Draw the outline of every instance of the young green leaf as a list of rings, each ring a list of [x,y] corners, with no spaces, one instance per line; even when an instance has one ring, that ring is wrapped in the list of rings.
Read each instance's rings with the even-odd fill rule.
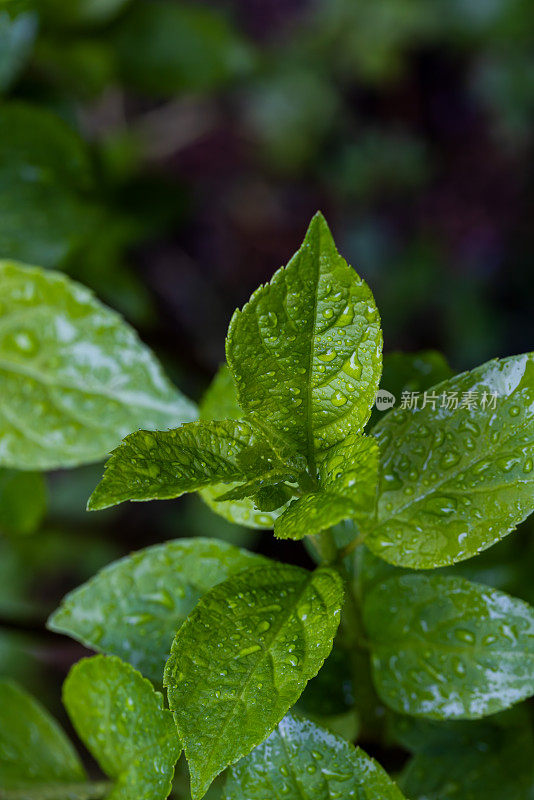
[[[46,510],[47,498],[45,481],[41,473],[20,471],[0,468],[0,532],[11,534],[31,534],[38,528]]]
[[[92,649],[116,655],[127,661],[152,680],[161,682],[165,663],[170,651],[173,636],[199,600],[207,591],[233,574],[251,566],[269,562],[259,556],[221,541],[199,538],[173,541],[147,548],[110,564],[87,582],[67,595],[60,606],[49,619],[48,626],[52,630],[70,635]]]
[[[276,519],[284,509],[279,508],[268,512],[260,509],[256,506],[252,497],[242,497],[238,499],[220,499],[223,495],[240,486],[239,482],[232,484],[216,484],[200,489],[199,494],[206,504],[216,513],[233,523],[250,528],[272,529]],[[201,420],[213,420],[228,419],[239,420],[243,418],[244,413],[238,404],[234,380],[229,369],[225,363],[219,369],[212,382],[201,401],[199,408],[199,412]]]
[[[165,800],[170,793],[175,764],[181,752],[181,747],[170,712],[163,708],[163,698],[137,671],[114,656],[95,656],[79,661],[71,670],[63,686],[63,701],[77,733],[104,771],[114,782],[113,790],[107,795],[108,800],[135,800],[146,797],[152,800]]]
[[[71,797],[75,800],[87,789],[85,771],[71,743],[57,723],[40,704],[18,685],[8,680],[0,680],[0,797],[4,800],[26,800],[26,798]]]
[[[414,800],[492,800],[531,800],[534,792],[534,744],[531,726],[525,709],[520,708],[490,717],[482,722],[435,723],[435,728],[429,727],[429,721],[415,720],[419,729],[407,737],[409,749],[415,749],[415,754],[401,774],[398,782],[406,795]],[[416,748],[409,746],[414,738],[418,739]],[[410,726],[410,718],[401,718],[405,725]]]
[[[356,521],[364,521],[367,527],[375,512],[378,472],[379,449],[374,439],[356,434],[349,434],[344,441],[319,454],[317,463],[319,490],[294,501],[282,515],[276,520],[274,530],[278,538],[287,538],[300,539],[309,534],[314,534],[334,525],[349,517]]]
[[[14,468],[43,470],[98,461],[117,445],[124,436],[139,427],[166,428],[194,419],[195,407],[168,382],[154,357],[119,315],[105,307],[86,289],[62,275],[8,262],[0,262],[1,309],[0,317],[3,333],[0,343],[0,380],[2,387],[0,406],[0,463]]]
[[[226,420],[219,422],[195,422],[170,431],[139,431],[126,437],[107,462],[104,475],[89,500],[88,510],[99,510],[128,500],[137,501],[175,498],[203,487],[222,482],[246,481],[268,475],[278,468],[278,460],[268,442],[245,421]]]
[[[330,800],[334,798],[352,798],[356,800],[403,800],[403,795],[381,767],[361,750],[311,721],[288,714],[280,723],[267,740],[230,769],[224,793],[224,800],[312,800]]]
[[[305,456],[311,473],[315,477],[317,454],[343,440],[348,433],[361,431],[369,417],[380,377],[382,337],[379,316],[370,290],[338,253],[326,222],[320,213],[312,220],[303,244],[285,268],[278,270],[269,284],[259,288],[241,311],[236,311],[230,324],[227,340],[227,359],[237,383],[238,400],[241,406],[290,442],[297,452]]]
[[[470,557],[498,541],[511,531],[534,510],[534,353],[490,362],[434,387],[432,401],[423,408],[392,411],[373,431],[381,448],[381,483],[376,525],[366,538],[366,545],[378,555],[396,565],[417,568],[444,566]],[[458,408],[442,407],[442,403],[455,404],[456,397]]]
[[[247,754],[266,737],[298,698],[308,681],[317,674],[331,648],[338,625],[343,593],[342,581],[333,569],[321,568],[312,573],[293,566],[273,565],[247,569],[214,588],[203,597],[176,635],[165,671],[164,682],[168,691],[168,698],[190,767],[193,799],[198,800],[204,795],[213,779],[227,766]]]
[[[474,719],[505,709],[534,693],[534,609],[526,603],[497,590],[451,576],[409,575],[381,582],[366,595],[363,610],[364,624],[371,647],[374,681],[380,698],[396,711],[439,719]]]

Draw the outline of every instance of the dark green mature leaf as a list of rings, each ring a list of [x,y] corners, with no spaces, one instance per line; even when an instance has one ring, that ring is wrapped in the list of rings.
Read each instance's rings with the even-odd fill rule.
[[[241,406],[290,442],[298,453],[305,455],[311,474],[315,476],[318,453],[342,441],[348,433],[361,431],[369,417],[380,377],[382,336],[379,317],[370,290],[337,252],[332,236],[322,215],[318,214],[312,220],[303,244],[285,268],[278,270],[269,284],[259,288],[240,312],[236,311],[230,324],[227,340],[227,359],[237,382],[238,399]]]
[[[367,594],[363,607],[364,623],[371,646],[374,682],[381,698],[396,711],[439,719],[474,719],[505,709],[534,693],[534,609],[526,603],[497,590],[451,576],[409,575],[381,582]]]
[[[403,795],[383,769],[360,749],[308,720],[288,714],[267,740],[230,770],[224,794],[224,800],[330,800],[334,798],[352,798],[356,800],[403,800]]]
[[[471,372],[457,376],[435,387],[436,410],[430,404],[417,410],[398,409],[390,412],[374,430],[381,449],[381,485],[376,526],[366,538],[366,545],[378,555],[396,565],[417,568],[443,566],[467,558],[497,542],[524,520],[534,509],[534,353],[487,362]],[[460,401],[457,410],[439,407],[444,392],[447,398],[454,392]],[[467,403],[477,399],[477,408],[461,407],[462,400]],[[492,393],[496,393],[496,408],[492,404]]]
[[[342,581],[333,569],[321,568],[312,573],[293,566],[274,565],[248,569],[217,586],[203,597],[176,635],[165,671],[164,682],[167,688],[169,701],[190,767],[193,799],[197,800],[204,795],[213,779],[227,766],[247,754],[266,737],[298,698],[308,681],[317,674],[330,650],[339,621],[343,592]]]
[[[199,600],[207,591],[233,574],[251,566],[269,562],[261,557],[221,541],[199,538],[178,540],[150,547],[110,564],[87,582],[66,596],[61,605],[49,619],[48,626],[54,631],[66,633],[91,648],[120,656],[153,680],[161,682],[164,668],[174,635]]]
[[[66,796],[65,789],[71,788],[73,798],[78,797],[75,793],[76,783],[82,790],[86,776],[85,771],[73,747],[61,728],[42,706],[17,684],[8,680],[0,680],[0,796],[3,800],[52,797],[55,787],[58,797]]]
[[[7,469],[0,469],[0,532],[11,534],[31,534],[38,528],[46,510],[47,498],[46,487],[43,474],[34,472],[24,472]]]
[[[138,501],[175,498],[203,487],[224,482],[246,481],[250,478],[267,477],[278,467],[277,457],[267,441],[245,421],[226,420],[218,422],[194,422],[170,431],[139,431],[126,437],[107,462],[104,475],[89,500],[88,510],[100,510],[127,500]]]
[[[140,427],[167,428],[195,418],[195,408],[166,378],[155,358],[121,317],[97,301],[90,291],[60,274],[8,262],[0,263],[0,464],[23,469],[52,469],[100,460],[127,434]]]
[[[488,718],[482,722],[433,723],[402,717],[395,732],[402,726],[405,730],[400,740],[416,753],[400,775],[399,783],[406,795],[414,800],[501,800],[531,800],[534,796],[534,744],[531,726],[525,708],[518,709]]]
[[[375,439],[355,434],[349,434],[344,441],[318,455],[319,490],[293,502],[285,512],[276,520],[274,530],[278,538],[287,538],[300,539],[309,534],[315,534],[348,518],[365,521],[367,525],[374,515],[377,488],[379,451]]]
[[[137,800],[144,797],[153,800],[165,800],[170,793],[175,764],[181,752],[181,747],[170,712],[163,708],[163,698],[140,673],[114,656],[96,656],[79,661],[71,670],[63,686],[63,701],[78,735],[98,762],[103,770],[114,782],[113,790],[107,795],[108,800]]]
[[[18,75],[30,54],[37,29],[37,18],[35,14],[30,12],[12,16],[5,10],[0,10],[0,91],[5,91]]]
[[[244,497],[240,499],[221,500],[221,495],[239,486],[236,482],[232,485],[224,484],[218,484],[202,488],[199,493],[202,498],[211,509],[229,521],[249,528],[272,529],[276,518],[282,513],[283,509],[278,508],[273,511],[260,510],[255,504],[252,497]],[[243,419],[244,413],[238,404],[234,380],[229,369],[225,363],[220,368],[201,401],[199,411],[201,419],[210,420],[232,419],[236,420]]]

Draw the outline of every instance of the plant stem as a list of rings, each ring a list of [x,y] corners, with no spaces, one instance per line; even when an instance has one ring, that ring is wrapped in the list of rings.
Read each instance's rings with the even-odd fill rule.
[[[311,535],[309,537],[313,544],[318,554],[322,564],[333,564],[338,560],[339,552],[331,529],[326,529],[320,533]]]

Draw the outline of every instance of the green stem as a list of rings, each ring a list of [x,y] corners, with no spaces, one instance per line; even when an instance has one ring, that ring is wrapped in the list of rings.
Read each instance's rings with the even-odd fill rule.
[[[310,535],[310,538],[320,558],[321,564],[333,564],[338,561],[339,552],[331,529],[326,529],[320,533]]]

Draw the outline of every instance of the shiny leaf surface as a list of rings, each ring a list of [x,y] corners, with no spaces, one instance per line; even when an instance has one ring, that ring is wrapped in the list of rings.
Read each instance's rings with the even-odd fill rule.
[[[168,698],[190,767],[193,799],[202,797],[215,777],[225,767],[247,754],[266,737],[298,698],[308,681],[316,675],[330,651],[338,625],[343,593],[341,580],[333,569],[322,568],[310,573],[297,567],[276,565],[248,569],[214,588],[203,597],[176,635],[165,671],[164,682],[168,691]]]
[[[69,635],[95,650],[120,656],[150,678],[161,683],[165,662],[169,654],[173,636],[201,597],[211,588],[235,573],[265,561],[261,557],[221,541],[199,538],[173,541],[147,548],[110,564],[87,582],[66,596],[57,611],[51,617],[47,625],[53,630]]]
[[[356,749],[349,743],[311,721],[288,714],[266,741],[230,769],[223,800],[330,800],[336,798],[359,800],[402,800],[403,795],[383,769],[360,749]]]
[[[380,697],[396,711],[439,719],[473,719],[500,711],[534,694],[534,609],[526,603],[494,589],[473,583],[459,577],[409,575],[381,582],[367,594],[363,609],[365,629],[371,645],[374,682]]]
[[[376,503],[379,451],[374,439],[350,433],[344,441],[319,454],[318,459],[319,490],[293,502],[283,514],[275,522],[275,534],[280,538],[300,539],[309,534],[315,534],[350,517],[355,521],[362,520],[368,525],[373,516]]]
[[[348,433],[360,431],[368,420],[380,377],[382,338],[378,313],[370,290],[338,253],[325,219],[318,213],[312,220],[303,244],[285,268],[278,270],[271,281],[257,290],[242,310],[235,313],[230,324],[227,340],[227,360],[236,379],[238,400],[242,407],[292,443],[298,453],[305,455],[311,474],[315,475],[317,453],[343,440]]]
[[[155,800],[165,800],[170,793],[175,764],[181,752],[181,747],[170,712],[164,708],[161,693],[155,692],[151,684],[129,665],[112,656],[95,656],[79,661],[71,670],[63,686],[63,701],[77,733],[107,775],[114,780],[114,787],[107,796],[109,800],[134,800],[145,797]]]
[[[62,275],[5,261],[0,263],[0,464],[23,469],[49,469],[99,461],[130,432],[142,426],[149,428],[166,428],[194,418],[195,407],[169,383],[155,358],[121,317],[97,301],[90,291]]]
[[[435,387],[436,405],[412,410],[395,409],[373,431],[381,448],[381,483],[376,526],[366,538],[366,545],[383,558],[396,565],[417,568],[442,566],[468,558],[498,541],[511,531],[534,510],[534,354],[526,354],[501,360],[493,360],[472,371],[458,376]],[[455,393],[459,403],[457,410],[441,407],[443,392],[448,398]],[[462,402],[468,403],[477,399],[477,407],[462,407]]]
[[[266,440],[245,421],[227,421],[191,423],[170,431],[139,431],[128,436],[114,452],[106,464],[104,476],[89,500],[88,510],[99,510],[128,500],[139,501],[175,498],[203,487],[224,482],[246,481],[251,478],[269,475],[279,465],[276,456]]]

